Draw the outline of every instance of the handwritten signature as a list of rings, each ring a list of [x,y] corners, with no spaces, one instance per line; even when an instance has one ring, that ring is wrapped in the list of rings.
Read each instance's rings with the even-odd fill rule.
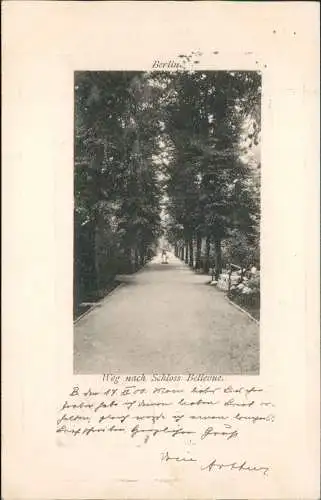
[[[233,470],[241,472],[245,471],[250,472],[261,472],[265,476],[267,476],[270,467],[264,466],[252,465],[248,464],[246,460],[240,463],[234,462],[226,464],[218,462],[215,457],[208,465],[200,467],[202,471],[208,471],[208,472],[226,469]]]
[[[214,472],[225,470],[235,471],[242,472],[259,472],[265,476],[267,476],[270,469],[268,466],[251,465],[245,460],[241,462],[222,463],[218,461],[215,457],[209,464],[200,467],[201,471]],[[161,462],[167,462],[171,461],[178,462],[198,462],[197,459],[190,456],[171,456],[168,451],[161,452]]]

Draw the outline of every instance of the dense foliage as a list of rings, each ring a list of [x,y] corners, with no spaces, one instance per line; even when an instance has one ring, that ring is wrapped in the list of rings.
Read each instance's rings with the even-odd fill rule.
[[[177,73],[171,79],[172,97],[166,109],[168,139],[173,151],[170,161],[166,169],[168,202],[167,207],[170,218],[168,237],[176,246],[176,252],[192,266],[198,268],[202,267],[207,271],[210,266],[215,266],[216,278],[220,274],[224,258],[243,265],[258,264],[260,195],[259,184],[259,164],[244,158],[244,147],[247,151],[259,144],[260,100],[260,78],[257,73],[233,72],[195,72],[191,74]],[[206,240],[205,254],[202,260],[202,242]],[[252,126],[246,135],[246,124]],[[225,251],[222,256],[222,241]]]
[[[99,290],[103,290],[118,272],[132,272],[145,262],[151,252],[151,247],[159,235],[160,229],[160,203],[161,195],[158,179],[158,173],[151,156],[157,152],[157,141],[158,131],[155,118],[155,95],[145,83],[146,76],[138,73],[124,72],[79,72],[75,79],[75,255],[75,291],[78,295],[75,299],[75,304]]]
[[[153,255],[159,237],[163,231],[177,254],[193,267],[207,271],[215,264],[216,275],[220,273],[225,259],[241,265],[259,265],[259,241],[260,195],[259,163],[252,151],[258,148],[260,139],[260,76],[254,72],[198,72],[78,72],[75,76],[75,182],[74,186],[75,206],[75,305],[105,289],[118,273],[135,271]]]

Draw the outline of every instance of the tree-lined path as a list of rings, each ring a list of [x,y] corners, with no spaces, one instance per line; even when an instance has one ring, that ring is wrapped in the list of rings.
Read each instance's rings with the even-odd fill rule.
[[[170,253],[168,265],[162,265],[160,255],[157,256],[139,272],[127,277],[124,283],[108,296],[94,309],[76,323],[74,331],[74,373],[91,374],[111,372],[138,374],[152,372],[181,374],[189,372],[220,374],[258,374],[259,362],[259,326],[227,301],[223,293],[207,285],[208,276],[196,274],[186,265]]]
[[[76,373],[128,372],[135,373],[158,371],[171,373],[202,372],[214,374],[257,373],[259,364],[258,325],[227,301],[223,293],[206,284],[213,275],[215,285],[231,268],[240,270],[237,285],[230,278],[229,297],[259,317],[260,293],[259,277],[251,272],[260,267],[260,113],[261,76],[255,71],[203,71],[188,70],[175,72],[81,71],[75,73],[74,265],[74,318],[78,318],[87,306],[103,299],[95,309],[74,325],[74,360]],[[168,265],[162,265],[156,253],[165,248],[173,251]],[[125,283],[111,294],[119,275],[126,276]]]

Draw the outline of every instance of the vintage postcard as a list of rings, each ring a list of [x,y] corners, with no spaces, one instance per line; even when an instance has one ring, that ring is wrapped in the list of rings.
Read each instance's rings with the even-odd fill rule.
[[[318,4],[311,2],[14,2],[3,2],[4,231],[3,442],[4,499],[295,499],[319,499],[319,355],[319,101]]]

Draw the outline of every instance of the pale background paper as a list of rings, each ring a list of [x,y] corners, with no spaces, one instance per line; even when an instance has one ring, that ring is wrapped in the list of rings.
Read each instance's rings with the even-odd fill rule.
[[[319,36],[317,3],[131,2],[12,2],[3,4],[3,269],[3,416],[4,498],[266,498],[306,499],[319,497],[319,285]],[[98,377],[73,377],[72,372],[73,328],[72,321],[73,203],[73,71],[78,70],[150,70],[154,59],[169,60],[192,50],[204,52],[199,69],[260,69],[263,75],[262,170],[262,257],[261,374],[256,377],[226,377],[226,381],[235,384],[257,384],[268,388],[277,407],[277,419],[272,435],[268,427],[249,446],[253,456],[270,464],[275,472],[264,482],[253,474],[240,474],[236,482],[232,476],[189,474],[178,465],[172,473],[178,479],[174,485],[153,481],[169,472],[150,451],[145,453],[129,446],[125,454],[117,453],[117,441],[108,448],[98,443],[80,447],[56,446],[56,406],[62,402],[77,380],[94,384]],[[129,477],[140,480],[134,484],[118,481]]]

